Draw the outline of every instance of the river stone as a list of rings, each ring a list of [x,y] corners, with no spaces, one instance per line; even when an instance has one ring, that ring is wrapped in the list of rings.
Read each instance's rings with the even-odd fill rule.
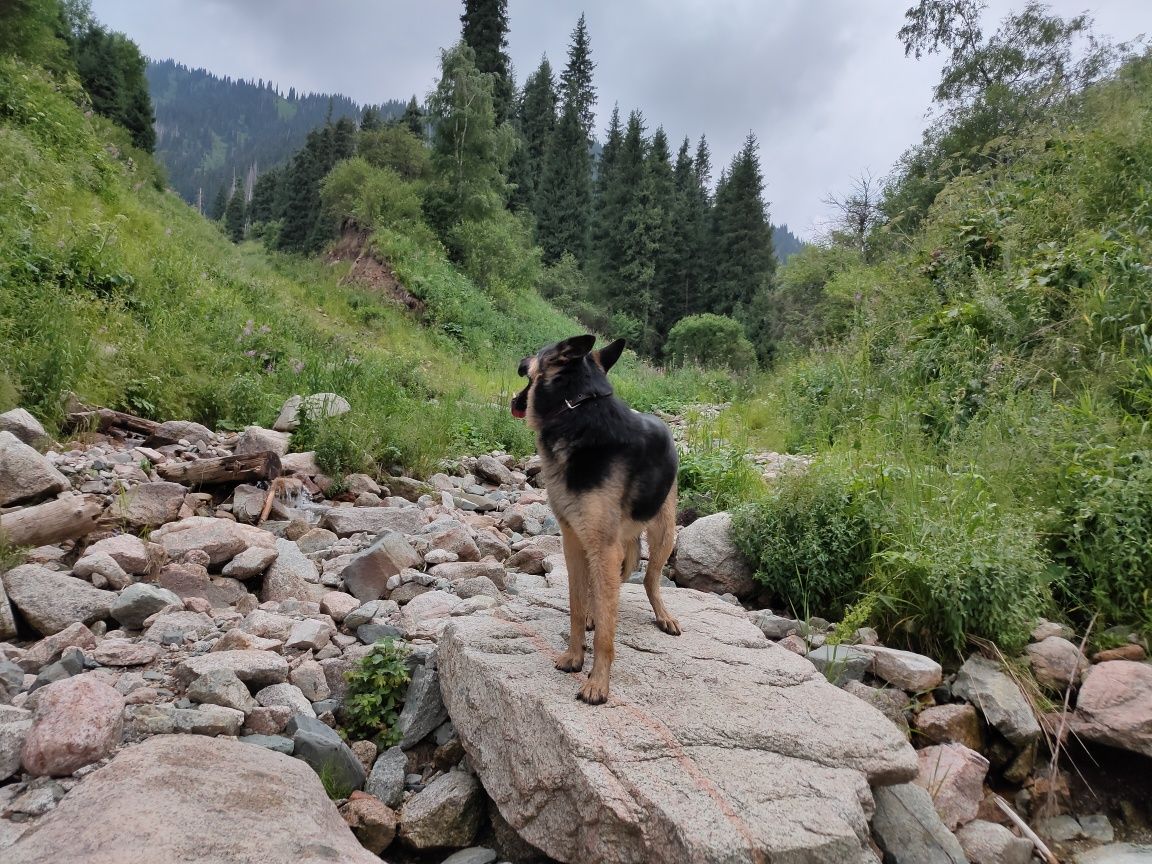
[[[21,753],[24,742],[32,726],[32,712],[23,709],[0,705],[0,782],[4,782],[19,770],[21,762]]]
[[[274,430],[282,432],[293,432],[300,424],[300,410],[303,405],[306,414],[312,419],[339,416],[350,411],[351,407],[347,400],[335,393],[317,393],[304,397],[294,395],[285,401],[273,426]]]
[[[88,547],[85,551],[85,557],[101,553],[108,555],[114,560],[128,573],[135,575],[141,575],[147,573],[151,566],[151,562],[147,548],[140,538],[130,534],[119,534],[99,541]]]
[[[969,864],[958,840],[945,826],[934,809],[930,795],[922,787],[909,783],[875,789],[875,813],[872,820],[872,827],[877,844],[883,852],[885,864]]]
[[[923,655],[876,645],[859,644],[852,647],[871,655],[872,663],[869,671],[877,677],[895,686],[910,692],[919,692],[928,691],[940,684],[942,677],[942,668],[939,663]]]
[[[289,448],[291,436],[281,431],[270,430],[257,426],[246,426],[237,440],[234,452],[238,455],[255,454],[266,452],[272,452],[279,456],[286,454]]]
[[[416,534],[426,525],[427,519],[423,512],[416,507],[407,506],[403,507],[339,507],[329,510],[322,519],[320,527],[333,531],[340,537],[347,537],[357,533],[379,534],[388,531],[394,531],[404,534]]]
[[[406,754],[398,745],[387,750],[378,757],[368,777],[365,790],[391,807],[398,807],[403,800],[407,758]]]
[[[38,565],[29,564],[14,568],[3,575],[3,582],[9,600],[36,630],[45,635],[57,633],[76,622],[90,624],[108,617],[110,608],[117,597],[116,593],[95,588],[81,579],[65,575]]]
[[[759,587],[754,579],[751,567],[732,541],[730,535],[732,519],[729,512],[721,512],[701,518],[684,528],[678,535],[672,577],[677,585],[718,594],[731,593],[741,599],[747,599],[758,593]]]
[[[956,836],[971,864],[1031,864],[1032,859],[1033,845],[1029,840],[1015,836],[1009,829],[1002,825],[988,821],[976,820],[965,825],[956,832]]]
[[[220,566],[248,548],[254,546],[273,548],[277,547],[275,535],[256,527],[218,518],[193,516],[186,519],[164,525],[152,533],[151,540],[160,542],[171,559],[176,560],[192,550],[203,550],[209,557],[209,567]]]
[[[921,772],[914,782],[929,792],[938,815],[951,831],[976,818],[983,795],[983,784],[989,769],[989,762],[985,757],[961,744],[952,743],[925,747],[917,752]]]
[[[1077,645],[1060,636],[1049,636],[1038,642],[1028,645],[1025,650],[1037,681],[1043,686],[1053,690],[1062,690],[1070,685],[1080,684],[1082,675],[1088,670],[1089,664]]]
[[[527,591],[501,611],[509,620],[477,616],[453,619],[440,638],[438,660],[443,697],[465,750],[504,818],[528,841],[553,857],[566,861],[645,862],[825,861],[840,864],[874,862],[868,844],[869,786],[905,782],[918,774],[915,753],[891,722],[871,706],[828,684],[806,660],[769,643],[742,610],[710,595],[688,590],[665,589],[664,600],[685,631],[679,638],[658,631],[642,587],[621,586],[619,624],[609,703],[593,708],[573,698],[583,676],[559,673],[552,665],[564,648],[568,626],[567,597],[563,590]]]
[[[199,655],[187,658],[176,668],[176,674],[180,679],[189,683],[199,677],[218,669],[230,670],[242,681],[252,687],[263,687],[286,682],[289,672],[288,661],[283,657],[270,651],[250,650],[230,650]]]
[[[379,537],[370,547],[354,557],[344,569],[341,574],[346,590],[361,602],[366,602],[379,599],[387,594],[388,579],[406,568],[420,568],[423,562],[421,558],[404,538],[403,534],[390,530]]]
[[[327,797],[319,779],[307,766],[292,758],[252,744],[188,735],[161,735],[122,751],[110,764],[84,781],[4,854],[5,864],[150,864],[163,861],[195,861],[201,864],[313,864],[380,864],[380,859],[362,848]]]
[[[474,840],[478,832],[483,811],[483,791],[477,779],[468,772],[454,770],[436,779],[406,802],[401,812],[400,836],[410,845],[418,849],[467,846]]]
[[[1148,864],[1152,859],[1152,845],[1139,845],[1128,843],[1115,843],[1078,853],[1074,859],[1074,864]]]
[[[68,479],[37,451],[8,431],[0,431],[0,506],[6,506],[49,496],[71,488]]]
[[[125,703],[123,695],[108,685],[89,675],[64,679],[45,686],[38,694],[33,724],[23,744],[22,761],[25,770],[34,775],[64,776],[105,757],[120,743],[123,730],[122,714]]]
[[[425,663],[417,666],[407,689],[403,708],[397,721],[397,728],[402,736],[400,743],[401,748],[410,748],[448,719],[448,713],[443,702],[439,675],[435,665],[435,657],[430,657]]]
[[[173,482],[161,481],[140,484],[129,490],[123,498],[118,497],[113,505],[115,514],[129,525],[136,528],[154,528],[176,521],[189,490],[182,485]]]
[[[33,415],[23,408],[16,408],[0,414],[0,431],[7,432],[12,434],[26,444],[34,447],[49,440],[46,431],[42,425]]]
[[[294,756],[309,764],[318,775],[328,778],[334,792],[339,797],[344,797],[350,792],[362,787],[366,778],[366,772],[356,755],[340,737],[338,733],[316,718],[298,714],[292,717],[286,728],[286,734],[291,736],[294,744]]]
[[[315,564],[302,553],[296,543],[284,538],[275,538],[274,547],[278,556],[265,573],[260,597],[262,601],[279,601],[293,599],[318,603],[331,589],[321,584]]]
[[[1090,740],[1127,750],[1152,756],[1152,665],[1119,660],[1100,663],[1091,667],[1081,687],[1073,720],[1073,732]]]
[[[957,674],[952,690],[953,694],[975,705],[983,714],[987,722],[1018,748],[1023,748],[1039,738],[1040,728],[1029,703],[1015,682],[1001,670],[997,663],[974,654],[963,665]]]

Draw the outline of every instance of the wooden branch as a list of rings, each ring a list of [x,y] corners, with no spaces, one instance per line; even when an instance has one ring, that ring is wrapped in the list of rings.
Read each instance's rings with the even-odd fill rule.
[[[195,487],[204,485],[237,484],[244,482],[275,479],[281,472],[280,456],[270,450],[261,453],[237,455],[185,462],[168,462],[156,467],[157,473],[165,480]]]
[[[153,434],[160,424],[154,421],[106,408],[95,409],[95,410],[73,413],[68,415],[64,426],[65,430],[70,431],[86,428],[91,424],[97,432],[105,432],[112,427],[119,428],[145,436],[149,436]]]
[[[1042,859],[1048,864],[1061,864],[1056,857],[1038,836],[1011,807],[1000,795],[994,795],[993,799],[998,808],[1005,814],[1027,839],[1031,841]]]
[[[73,495],[22,509],[0,516],[0,540],[16,546],[37,546],[56,543],[63,540],[81,537],[100,527],[99,520],[102,513],[102,505],[98,499],[90,496]]]

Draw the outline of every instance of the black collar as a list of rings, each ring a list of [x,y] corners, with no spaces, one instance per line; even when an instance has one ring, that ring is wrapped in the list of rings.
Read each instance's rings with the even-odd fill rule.
[[[613,395],[609,392],[607,393],[585,393],[570,399],[563,400],[564,406],[548,414],[544,419],[551,419],[566,411],[574,409],[587,402]]]

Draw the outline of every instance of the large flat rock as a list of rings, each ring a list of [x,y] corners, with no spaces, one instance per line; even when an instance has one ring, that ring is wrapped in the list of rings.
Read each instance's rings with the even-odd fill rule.
[[[303,762],[255,745],[192,735],[161,735],[121,751],[109,765],[90,776],[3,854],[5,864],[153,864],[160,862],[194,861],[203,864],[380,864],[380,859],[363,849],[326,795],[319,777]]]
[[[874,805],[869,786],[902,783],[917,775],[916,755],[897,728],[874,708],[827,683],[807,660],[771,644],[740,610],[711,595],[687,589],[665,589],[664,600],[685,631],[679,638],[658,631],[642,587],[623,585],[609,702],[593,708],[574,698],[582,678],[553,669],[567,636],[567,596],[561,590],[527,591],[502,611],[506,619],[475,616],[453,620],[440,639],[439,663],[444,701],[473,765],[504,818],[528,841],[559,861],[622,864],[646,862],[772,862],[776,864],[872,864],[868,823]]]

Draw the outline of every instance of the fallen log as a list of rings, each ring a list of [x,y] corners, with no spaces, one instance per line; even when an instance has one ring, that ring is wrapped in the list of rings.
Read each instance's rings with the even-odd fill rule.
[[[230,484],[274,479],[282,473],[280,458],[275,452],[267,451],[259,453],[236,455],[184,462],[168,462],[156,467],[157,473],[165,480],[193,487],[209,485]]]
[[[37,546],[57,543],[63,540],[81,537],[99,528],[103,506],[97,498],[83,495],[72,495],[0,515],[0,541],[16,546]]]
[[[98,432],[105,432],[112,428],[119,428],[145,437],[153,435],[160,424],[154,421],[106,408],[68,414],[64,427],[65,431],[74,431],[84,429],[91,429]]]

